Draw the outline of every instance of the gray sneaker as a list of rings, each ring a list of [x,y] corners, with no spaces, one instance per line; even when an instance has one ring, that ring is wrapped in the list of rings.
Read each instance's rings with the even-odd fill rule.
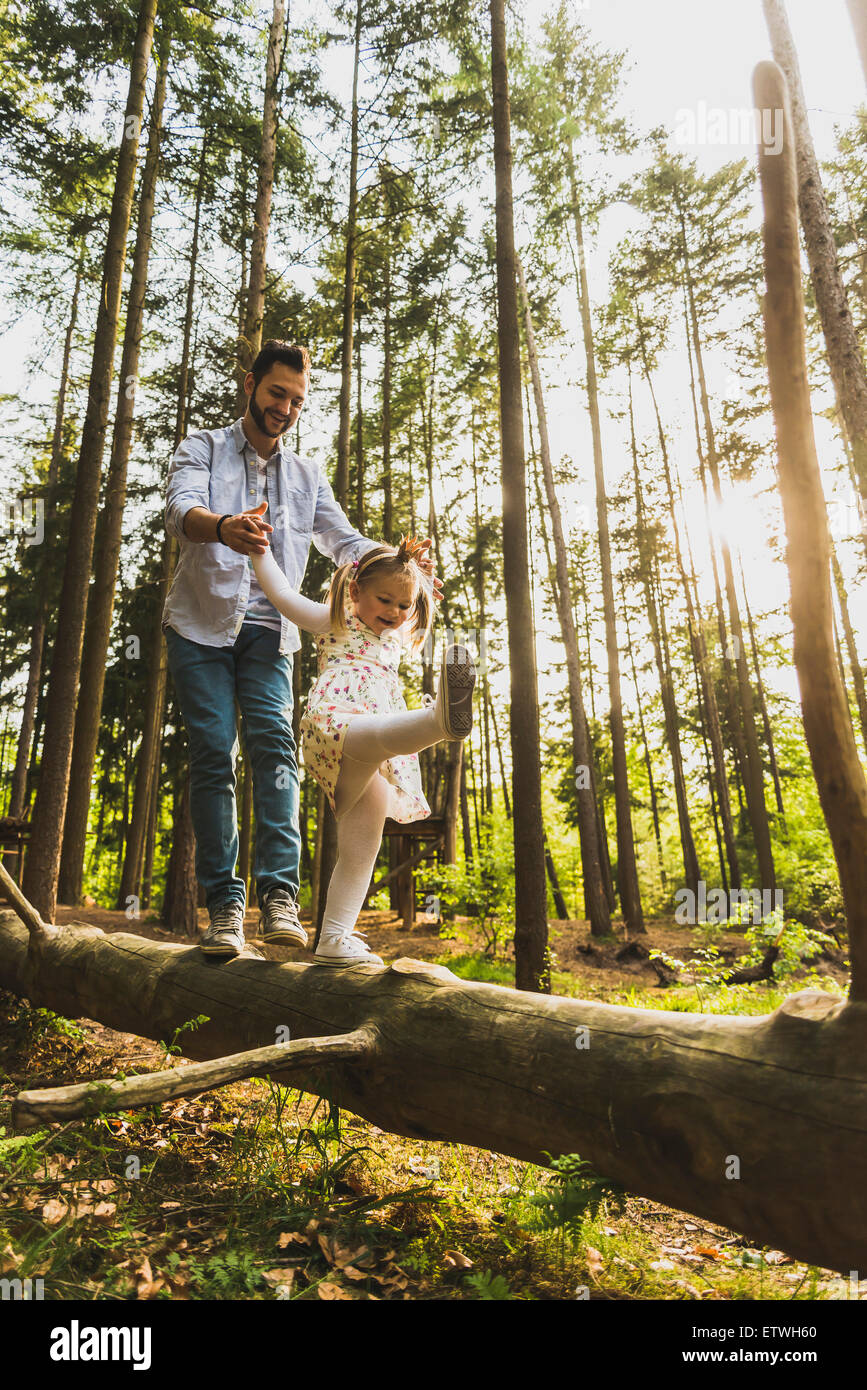
[[[308,940],[308,934],[299,922],[297,903],[288,889],[276,887],[267,892],[261,904],[260,920],[259,925],[264,943],[301,947],[306,947]]]
[[[232,898],[210,911],[210,923],[200,942],[201,949],[204,953],[216,956],[235,957],[242,953],[245,945],[243,927],[245,909],[243,904]]]

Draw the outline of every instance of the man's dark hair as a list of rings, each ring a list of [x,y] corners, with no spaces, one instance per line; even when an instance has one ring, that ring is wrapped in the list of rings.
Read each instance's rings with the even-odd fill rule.
[[[257,387],[275,362],[282,362],[296,372],[309,374],[311,369],[311,360],[307,347],[271,338],[265,342],[252,364],[251,370]]]

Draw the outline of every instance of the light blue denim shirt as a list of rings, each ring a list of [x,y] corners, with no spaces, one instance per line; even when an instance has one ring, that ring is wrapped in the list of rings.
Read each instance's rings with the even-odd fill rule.
[[[250,592],[251,569],[247,557],[218,542],[193,542],[183,534],[183,518],[192,507],[201,507],[214,513],[235,515],[257,504],[257,455],[238,421],[221,429],[196,431],[183,441],[172,458],[168,481],[165,511],[166,530],[180,542],[179,558],[164,607],[162,622],[190,640],[215,647],[233,645],[244,619]],[[275,530],[267,534],[276,560],[292,587],[299,588],[306,568],[311,542],[338,566],[360,557],[379,543],[361,535],[350,523],[318,465],[291,452],[281,441],[267,464],[269,519]],[[300,647],[298,628],[281,616],[280,653],[291,653]]]

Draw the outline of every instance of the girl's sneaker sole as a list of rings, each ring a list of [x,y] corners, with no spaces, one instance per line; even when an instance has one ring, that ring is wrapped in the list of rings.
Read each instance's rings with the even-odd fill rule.
[[[452,738],[463,739],[471,732],[473,716],[472,705],[476,674],[474,662],[467,648],[454,643],[444,651],[441,678],[444,683],[443,717],[446,728]]]

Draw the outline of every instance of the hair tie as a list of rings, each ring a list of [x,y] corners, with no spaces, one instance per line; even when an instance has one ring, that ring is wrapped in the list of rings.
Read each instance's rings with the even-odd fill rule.
[[[357,570],[359,562],[358,559],[356,559],[352,561],[352,567]]]

